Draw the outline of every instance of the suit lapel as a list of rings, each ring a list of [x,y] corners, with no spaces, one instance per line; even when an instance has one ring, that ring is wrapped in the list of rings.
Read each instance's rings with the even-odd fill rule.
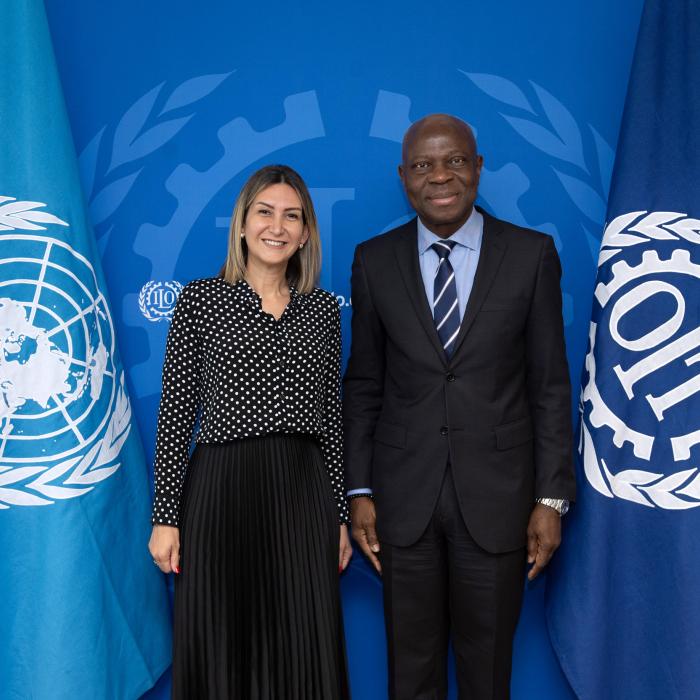
[[[456,356],[482,305],[496,276],[506,249],[506,245],[501,236],[501,222],[480,209],[484,219],[484,227],[480,254],[474,281],[455,346],[452,357]]]
[[[415,217],[397,231],[397,243],[395,250],[399,267],[407,292],[418,318],[435,350],[438,354],[443,364],[446,364],[446,357],[436,330],[431,310],[425,295],[425,289],[420,269],[418,257],[417,226]]]

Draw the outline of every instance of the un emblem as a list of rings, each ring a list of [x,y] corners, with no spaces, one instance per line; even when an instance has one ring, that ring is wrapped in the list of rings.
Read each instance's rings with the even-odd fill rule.
[[[615,218],[605,229],[601,248],[593,316],[589,334],[590,346],[585,363],[587,378],[581,395],[583,412],[581,449],[587,481],[603,496],[621,498],[644,506],[678,510],[700,506],[700,473],[697,467],[682,463],[690,460],[692,448],[700,443],[698,400],[700,396],[700,334],[697,300],[700,295],[700,265],[692,259],[700,239],[700,221],[681,213],[636,211]],[[688,418],[696,420],[695,429],[687,431]],[[647,466],[652,460],[658,471],[650,471]]]
[[[0,509],[15,505],[43,505],[84,494],[119,468],[118,454],[129,433],[131,410],[124,389],[124,377],[114,361],[115,343],[111,316],[90,261],[61,239],[17,230],[44,229],[39,223],[68,224],[47,213],[35,211],[44,204],[12,201],[0,208],[0,383]]]

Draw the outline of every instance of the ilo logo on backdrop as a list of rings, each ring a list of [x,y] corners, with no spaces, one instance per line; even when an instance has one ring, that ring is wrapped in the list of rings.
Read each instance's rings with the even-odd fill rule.
[[[326,138],[326,126],[316,91],[291,94],[283,100],[284,118],[279,124],[257,132],[244,116],[236,116],[213,129],[209,123],[217,118],[216,96],[231,73],[200,76],[185,81],[173,89],[164,83],[152,88],[126,109],[116,122],[101,129],[91,140],[80,156],[81,174],[100,248],[104,251],[123,213],[132,215],[129,202],[147,192],[149,205],[143,220],[137,222],[132,253],[152,264],[149,276],[138,281],[124,301],[124,320],[129,325],[156,330],[169,320],[182,283],[174,278],[176,266],[192,234],[201,215],[217,201],[217,195],[239,174],[255,164],[277,160],[276,154],[294,145]],[[610,149],[596,132],[578,123],[564,105],[537,84],[521,87],[499,76],[455,73],[458,81],[494,101],[509,126],[550,162],[570,199],[597,232],[602,228],[608,161],[612,160]],[[525,213],[522,203],[534,176],[513,162],[494,170],[483,170],[480,192],[483,199],[505,219],[552,233],[559,248],[563,245],[556,224]],[[368,138],[398,143],[411,121],[411,100],[408,96],[380,89],[372,113],[367,115]],[[354,187],[315,187],[310,183],[321,231],[325,261],[320,285],[332,290],[333,209],[337,203],[355,200]],[[150,357],[162,343],[161,336],[148,332],[148,359],[131,369],[137,394],[146,395],[158,392],[158,373],[152,371]],[[212,156],[204,167],[181,161],[168,172],[153,177],[154,166],[170,162],[164,155],[194,142]],[[228,227],[228,210],[215,215],[214,227],[222,240]],[[585,136],[595,145],[595,163],[586,162]],[[386,223],[385,230],[400,224],[407,216]],[[570,299],[565,296],[565,315],[572,316]],[[599,238],[584,228],[593,248]],[[340,305],[348,308],[351,300],[339,297]]]
[[[184,286],[176,280],[158,281],[150,280],[144,284],[139,293],[138,302],[140,312],[149,322],[171,321],[177,299]]]

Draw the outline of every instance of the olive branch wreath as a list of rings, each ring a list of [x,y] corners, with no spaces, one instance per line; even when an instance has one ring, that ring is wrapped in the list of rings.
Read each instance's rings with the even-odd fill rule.
[[[14,197],[0,196],[0,231],[14,230],[18,229],[27,230],[46,230],[46,226],[40,224],[54,224],[68,226],[66,222],[47,212],[37,211],[37,209],[45,207],[45,203],[30,201],[17,201]]]
[[[676,241],[683,240],[695,244],[700,243],[700,220],[689,217],[685,213],[673,212],[658,212],[636,211],[616,217],[605,229],[601,245],[601,256],[598,263],[598,267],[619,253],[622,249],[653,241]]]
[[[582,224],[592,255],[598,255],[599,240],[592,230],[601,230],[605,222],[607,192],[611,176],[615,152],[594,127],[590,124],[583,130],[565,105],[540,85],[530,81],[531,91],[536,100],[531,100],[523,89],[511,81],[497,75],[460,71],[480,90],[509,109],[499,112],[500,116],[527,142],[541,152],[560,162],[560,166],[550,166],[575,206],[595,225],[591,230]]]
[[[168,95],[164,94],[165,83],[156,86],[145,93],[128,108],[119,120],[109,138],[106,125],[91,139],[78,157],[83,188],[89,205],[90,220],[95,228],[107,221],[117,210],[132,189],[142,170],[141,161],[166,145],[185,127],[195,113],[182,114],[183,110],[211,94],[233,72],[221,74],[208,74],[186,80],[173,89]],[[171,116],[180,112],[182,116]]]
[[[122,447],[130,432],[131,414],[131,407],[124,389],[124,377],[123,372],[117,393],[113,413],[103,437],[99,440],[83,455],[67,459],[51,467],[33,466],[12,468],[8,465],[0,464],[0,509],[6,509],[12,506],[31,506],[48,505],[58,500],[68,499],[83,495],[93,489],[96,484],[106,479],[119,469],[121,465],[117,460]]]

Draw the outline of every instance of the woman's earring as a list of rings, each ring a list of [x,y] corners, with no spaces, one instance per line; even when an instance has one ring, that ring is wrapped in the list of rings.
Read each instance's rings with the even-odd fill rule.
[[[299,249],[302,249],[304,245],[304,243],[302,243],[299,245]]]

